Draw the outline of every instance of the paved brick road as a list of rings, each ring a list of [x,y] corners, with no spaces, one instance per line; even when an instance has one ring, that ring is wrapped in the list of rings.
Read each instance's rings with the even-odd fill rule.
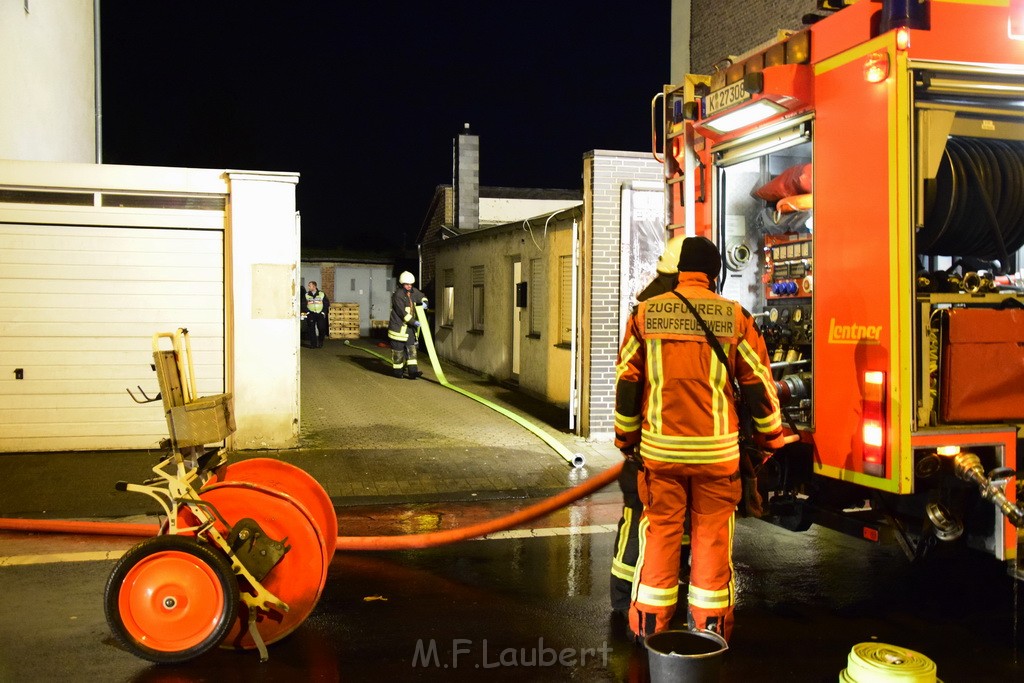
[[[393,378],[389,364],[339,340],[328,340],[323,349],[302,349],[301,442],[299,449],[232,453],[233,460],[257,457],[276,457],[304,468],[322,484],[337,505],[543,497],[562,490],[618,461],[618,453],[609,442],[591,443],[567,432],[567,412],[447,364],[442,367],[450,382],[532,420],[571,450],[585,455],[587,466],[574,470],[553,448],[528,430],[502,414],[437,383],[425,353],[422,357],[424,377],[415,381]],[[146,452],[0,454],[0,516],[67,518],[123,517],[157,511],[145,496],[114,492],[113,483],[119,480],[139,482],[150,477],[157,453]],[[387,349],[376,348],[370,339],[353,342],[387,355]]]

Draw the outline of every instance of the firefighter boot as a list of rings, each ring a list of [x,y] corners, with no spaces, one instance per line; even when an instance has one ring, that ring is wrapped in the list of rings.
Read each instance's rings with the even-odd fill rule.
[[[701,630],[711,631],[728,641],[731,635],[731,618],[724,616],[708,616],[704,617],[702,625],[697,623],[698,619],[694,617],[692,610],[687,609],[687,626],[690,631]]]
[[[401,379],[403,376],[403,371],[402,367],[397,369],[393,369],[393,377]]]
[[[416,345],[411,345],[407,350],[406,372],[409,379],[417,379],[422,373],[418,370],[417,353]]]

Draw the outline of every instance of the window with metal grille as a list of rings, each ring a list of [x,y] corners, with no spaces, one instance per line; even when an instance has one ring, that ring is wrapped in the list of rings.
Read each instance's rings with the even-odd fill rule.
[[[545,318],[543,301],[544,277],[541,258],[530,259],[529,266],[528,304],[529,308],[529,335],[540,338]]]
[[[452,327],[454,323],[454,269],[444,269],[442,281],[443,285],[440,315],[441,315],[440,326],[445,327]]]
[[[572,255],[562,255],[559,260],[559,344],[572,344],[572,296],[573,266]]]
[[[471,315],[471,330],[481,332],[484,330],[484,266],[473,266],[471,270],[472,300]]]

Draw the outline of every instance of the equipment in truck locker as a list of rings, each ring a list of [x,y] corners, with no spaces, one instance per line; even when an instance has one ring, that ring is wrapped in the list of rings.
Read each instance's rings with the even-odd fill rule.
[[[663,92],[669,234],[704,234],[719,244],[726,266],[721,292],[750,310],[764,331],[789,430],[802,439],[775,456],[761,485],[771,521],[799,530],[815,522],[870,539],[896,538],[912,557],[961,535],[950,531],[960,520],[966,544],[1011,561],[1018,556],[1017,460],[1024,420],[1024,291],[1020,276],[1024,230],[1024,41],[1007,34],[1011,3],[922,2],[908,15],[896,3],[859,2],[840,6],[802,31],[787,33],[766,49],[740,57],[709,76],[693,76]],[[995,506],[968,506],[961,493],[974,486]]]
[[[1001,420],[1011,422],[1024,422],[1024,403],[1020,399],[1020,389],[1024,384],[1024,308],[1008,309],[958,308],[945,311],[946,333],[943,346],[941,415],[944,422],[974,423]]]

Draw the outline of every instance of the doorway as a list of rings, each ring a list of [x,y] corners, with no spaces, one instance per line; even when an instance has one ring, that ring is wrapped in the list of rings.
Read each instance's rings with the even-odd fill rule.
[[[519,379],[521,356],[521,342],[522,336],[521,331],[522,323],[521,316],[524,309],[520,307],[521,289],[524,285],[522,281],[522,263],[517,258],[512,265],[512,309],[512,336],[511,379],[517,383]]]

